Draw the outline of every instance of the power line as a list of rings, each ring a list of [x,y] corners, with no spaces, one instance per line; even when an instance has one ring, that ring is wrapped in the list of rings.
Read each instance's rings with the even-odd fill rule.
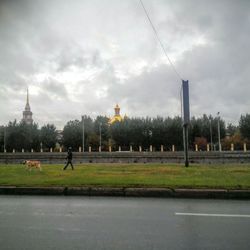
[[[169,62],[176,74],[180,79],[181,81],[182,79],[180,75],[177,71],[174,65],[167,54],[167,53],[160,39],[156,29],[153,24],[145,7],[142,0],[140,0],[140,2],[147,17],[154,32],[158,41],[159,42],[162,49]]]

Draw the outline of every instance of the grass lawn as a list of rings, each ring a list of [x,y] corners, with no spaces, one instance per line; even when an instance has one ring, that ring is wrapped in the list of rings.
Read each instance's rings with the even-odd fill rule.
[[[111,164],[76,164],[73,172],[69,166],[66,171],[62,171],[63,165],[56,165],[42,164],[43,171],[33,169],[30,171],[26,170],[24,165],[8,165],[0,164],[0,186],[92,186],[115,187],[149,187],[192,188],[207,188],[250,189],[250,164],[209,165],[192,165],[188,168],[183,167],[183,165],[173,164]]]

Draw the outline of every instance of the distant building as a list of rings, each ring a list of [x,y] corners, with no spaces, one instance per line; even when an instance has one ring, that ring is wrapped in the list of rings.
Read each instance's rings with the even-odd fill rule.
[[[31,111],[29,103],[29,93],[27,88],[27,97],[26,101],[25,110],[23,112],[23,117],[22,121],[27,124],[30,125],[33,123],[32,115],[33,113]]]
[[[115,109],[114,107],[115,113],[113,117],[109,119],[109,124],[112,124],[116,122],[120,122],[125,119],[124,118],[128,117],[125,115],[123,118],[120,114],[120,108],[118,104],[116,104]]]

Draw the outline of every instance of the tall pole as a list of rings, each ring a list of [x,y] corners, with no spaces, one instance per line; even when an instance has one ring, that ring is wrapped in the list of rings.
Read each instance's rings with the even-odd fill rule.
[[[6,127],[4,125],[4,153],[6,149]]]
[[[184,155],[185,167],[188,167],[189,165],[188,150],[188,126],[189,125],[185,124],[183,126],[183,134],[184,150]]]
[[[84,116],[82,116],[82,148],[84,153],[84,145],[85,147],[84,140]]]
[[[213,147],[212,136],[212,120],[210,117],[209,121],[210,125],[210,141],[211,147],[211,151],[213,151]]]
[[[188,125],[190,122],[190,117],[189,98],[189,85],[188,80],[186,81],[182,80],[182,99],[181,97],[182,103],[182,109],[183,115],[182,113],[183,119],[183,137],[184,155],[185,167],[187,167],[189,166],[188,147]]]
[[[219,117],[220,112],[217,113],[218,119],[217,118],[218,124],[218,138],[219,150],[221,153],[221,147],[220,134],[220,115]]]
[[[101,129],[102,123],[100,121],[99,128],[100,139],[99,143],[100,149],[101,150],[102,141],[101,138],[102,140],[101,135]]]

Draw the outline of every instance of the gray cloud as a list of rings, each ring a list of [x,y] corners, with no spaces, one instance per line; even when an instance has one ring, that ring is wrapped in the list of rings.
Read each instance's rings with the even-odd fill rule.
[[[94,116],[100,114],[113,115],[113,106],[118,102],[121,106],[121,111],[130,116],[180,115],[179,89],[181,83],[166,60],[138,1],[97,0],[93,1],[63,1],[0,0],[0,109],[1,115],[0,124],[5,124],[10,120],[21,119],[26,98],[25,96],[27,85],[30,89],[31,107],[36,121],[41,125],[48,122],[53,122],[61,128],[67,120],[78,118],[83,114]],[[190,81],[191,113],[196,116],[205,113],[215,115],[219,110],[228,122],[237,123],[240,114],[249,112],[249,100],[250,86],[248,82],[250,69],[249,56],[250,2],[246,0],[196,1],[192,0],[184,1],[160,1],[143,0],[146,6],[165,47],[182,77]]]
[[[63,83],[56,80],[52,78],[48,78],[50,79],[47,79],[43,82],[41,84],[43,89],[41,90],[48,94],[48,96],[52,97],[52,99],[56,98],[60,98],[65,99],[67,100],[68,96],[67,97],[67,92]]]

